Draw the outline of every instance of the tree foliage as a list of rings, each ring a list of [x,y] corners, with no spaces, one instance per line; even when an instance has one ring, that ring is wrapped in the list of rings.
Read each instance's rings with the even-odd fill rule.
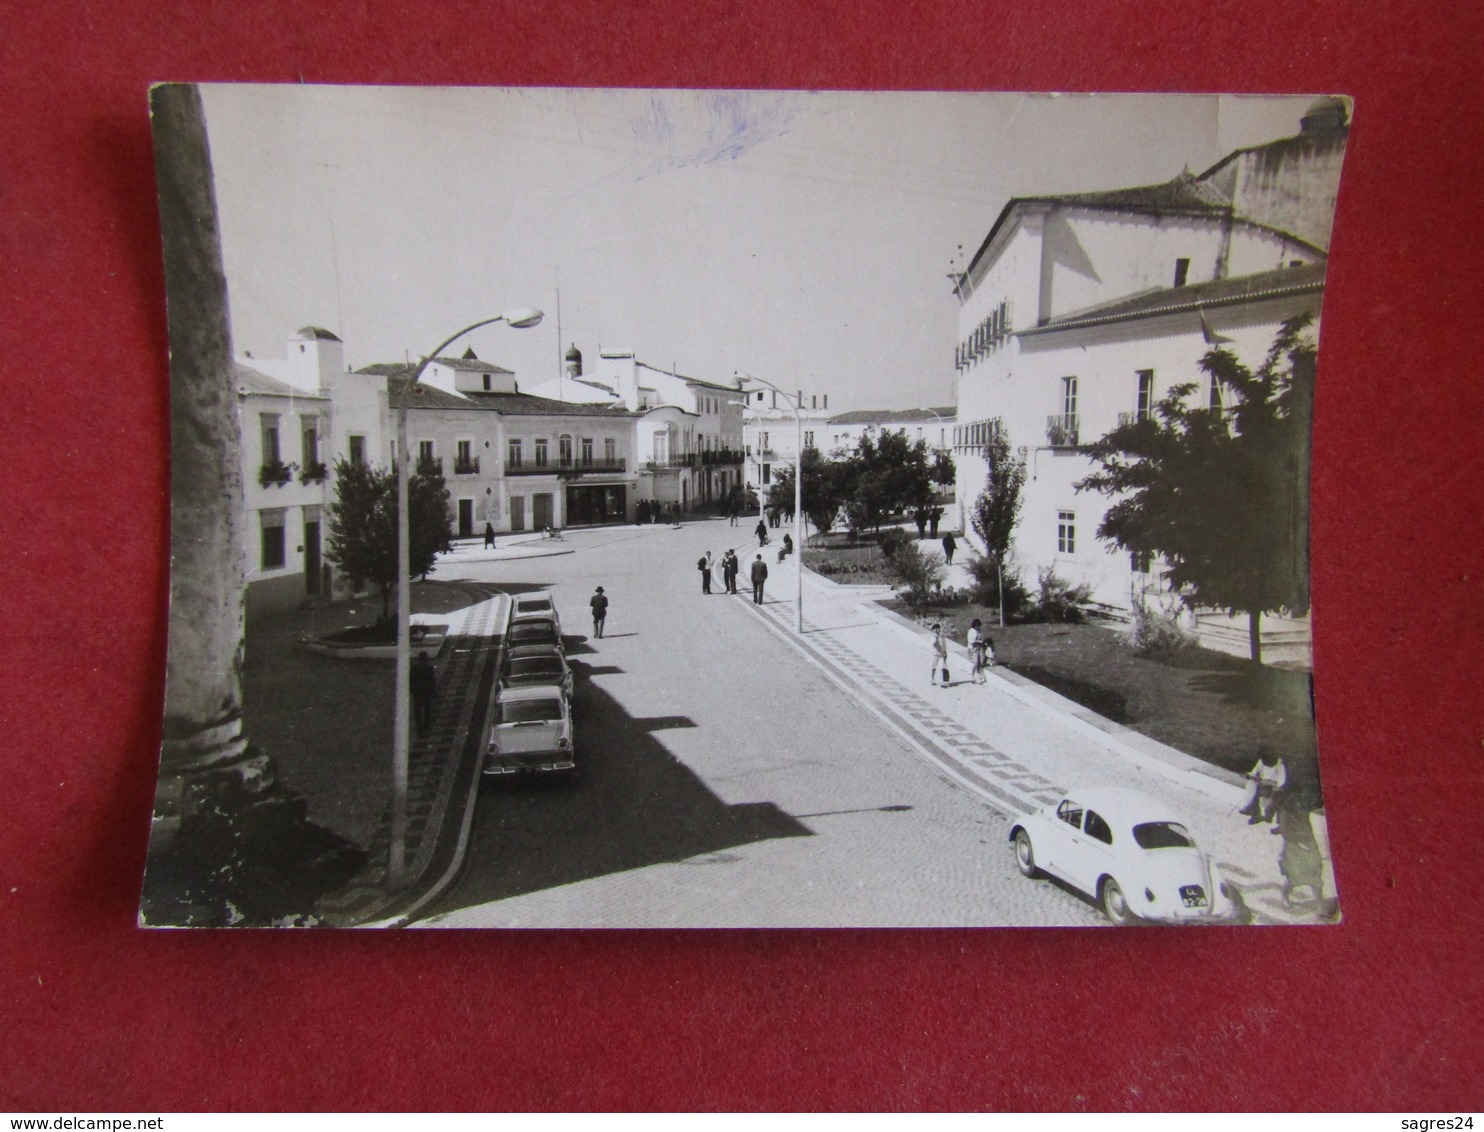
[[[855,449],[844,459],[845,509],[852,530],[877,529],[888,515],[898,511],[931,507],[935,500],[934,469],[925,440],[909,441],[903,431],[885,430],[877,438],[868,433],[862,436]]]
[[[805,518],[819,534],[828,533],[833,527],[844,503],[848,485],[847,469],[841,462],[825,459],[817,449],[808,446],[803,453],[802,504]],[[791,512],[795,506],[794,469],[788,465],[777,469],[768,493],[768,507],[781,513]]]
[[[375,585],[381,593],[383,620],[389,615],[389,597],[397,581],[397,487],[395,470],[342,460],[337,462],[335,500],[329,513],[326,557],[354,586]],[[441,474],[435,471],[429,474],[417,473],[409,477],[410,577],[424,576],[433,570],[437,554],[450,550],[453,531],[448,492]]]
[[[1131,421],[1101,438],[1088,450],[1099,469],[1076,484],[1077,489],[1101,492],[1115,499],[1097,532],[1098,537],[1136,555],[1162,556],[1168,566],[1168,582],[1190,602],[1248,614],[1251,657],[1260,661],[1260,617],[1267,612],[1303,613],[1308,607],[1308,460],[1316,352],[1308,314],[1285,321],[1260,367],[1253,371],[1228,349],[1213,349],[1200,361],[1201,369],[1228,394],[1228,410],[1186,404],[1196,389],[1194,382],[1173,388],[1148,419]]]
[[[908,538],[889,555],[889,568],[896,582],[902,589],[904,599],[910,608],[921,609],[927,606],[941,587],[946,574],[946,565],[943,555],[935,550],[924,553],[917,541]]]
[[[1018,521],[1023,502],[1022,493],[1027,474],[1026,461],[1013,454],[1003,430],[994,430],[983,455],[988,466],[985,488],[972,504],[970,519],[972,527],[985,546],[987,556],[1002,570],[1011,547],[1014,529]]]

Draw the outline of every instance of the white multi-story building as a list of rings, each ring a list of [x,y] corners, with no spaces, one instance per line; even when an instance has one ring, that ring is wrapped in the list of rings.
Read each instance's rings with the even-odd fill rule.
[[[381,437],[383,412],[374,396],[366,401],[347,388],[342,341],[330,331],[311,326],[301,329],[287,342],[284,357],[271,359],[243,355],[234,362],[234,378],[238,395],[244,505],[247,515],[245,546],[248,614],[293,607],[310,597],[330,594],[333,577],[323,558],[328,508],[333,499],[333,466],[337,455],[347,455],[348,446]]]
[[[871,409],[841,413],[829,418],[821,436],[823,450],[828,451],[853,449],[865,435],[877,436],[888,431],[900,433],[913,443],[923,441],[930,451],[948,451],[951,447],[956,421],[956,408],[952,406],[893,410]]]
[[[1070,581],[1091,584],[1096,602],[1126,610],[1133,594],[1157,581],[1123,553],[1108,549],[1095,536],[1110,501],[1073,487],[1093,470],[1082,446],[1133,416],[1144,415],[1176,385],[1202,380],[1201,358],[1220,342],[1254,368],[1262,362],[1283,320],[1306,311],[1318,318],[1333,213],[1347,132],[1346,107],[1327,98],[1311,107],[1297,136],[1234,152],[1198,177],[1185,172],[1168,183],[1120,190],[1010,199],[955,285],[959,304],[958,419],[954,437],[959,499],[967,511],[985,485],[984,444],[999,431],[1029,466],[1021,520],[1015,532],[1014,558],[1030,582],[1048,566]],[[1199,396],[1219,398],[1207,378]]]
[[[479,536],[487,525],[502,533],[628,521],[633,515],[636,477],[633,469],[635,416],[621,405],[566,402],[522,392],[514,372],[478,359],[470,350],[461,358],[436,358],[426,368],[409,402],[408,442],[415,467],[439,471],[449,491],[456,538]],[[394,411],[414,367],[404,363],[377,363],[352,374],[379,392],[388,409],[382,428],[386,435],[395,436]]]
[[[602,350],[592,371],[584,372],[581,352],[574,345],[567,351],[565,371],[560,378],[532,388],[534,394],[570,403],[611,406],[634,414],[633,448],[637,499],[691,510],[725,501],[741,486],[743,435],[743,394],[739,388],[665,370],[638,360],[631,350]]]
[[[813,448],[827,455],[832,451],[825,425],[829,418],[828,394],[798,392],[782,394],[754,378],[744,377],[739,380],[744,394],[743,442],[745,453],[745,480],[747,487],[759,494],[759,505],[765,499],[778,465],[793,467],[797,460],[800,439],[804,449]],[[795,402],[799,405],[799,414],[795,414]]]

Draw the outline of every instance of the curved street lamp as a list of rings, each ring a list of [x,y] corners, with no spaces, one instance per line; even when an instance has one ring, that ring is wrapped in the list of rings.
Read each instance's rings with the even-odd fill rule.
[[[407,435],[407,410],[408,402],[427,367],[453,342],[477,329],[501,322],[518,329],[533,327],[542,322],[543,314],[539,309],[521,307],[469,325],[451,335],[420,361],[398,398],[396,454],[397,488],[398,570],[397,640],[394,709],[393,784],[390,843],[387,877],[389,889],[398,889],[405,883],[405,844],[407,821],[407,795],[410,739],[410,582],[409,453]]]

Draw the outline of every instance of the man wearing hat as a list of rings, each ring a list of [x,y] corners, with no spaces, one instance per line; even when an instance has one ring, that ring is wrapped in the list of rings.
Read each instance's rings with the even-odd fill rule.
[[[595,637],[602,639],[608,606],[608,600],[605,595],[603,586],[598,586],[590,602],[593,620],[593,628]]]

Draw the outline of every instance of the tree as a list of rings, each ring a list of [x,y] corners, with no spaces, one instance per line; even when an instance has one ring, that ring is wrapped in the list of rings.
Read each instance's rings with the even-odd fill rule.
[[[924,553],[917,542],[908,537],[890,556],[889,569],[903,591],[904,598],[910,608],[919,610],[926,607],[940,588],[946,575],[945,557],[935,549]]]
[[[883,519],[892,512],[932,505],[935,495],[933,485],[933,467],[929,464],[927,444],[922,439],[911,443],[901,431],[885,430],[875,439],[868,433],[862,436],[855,449],[845,460],[845,505],[854,531],[868,526],[878,530]]]
[[[844,504],[847,469],[843,462],[827,459],[813,447],[803,450],[802,504],[805,517],[817,532],[824,535],[831,530]],[[792,511],[794,504],[794,468],[785,466],[777,469],[768,494],[768,506],[781,512]]]
[[[397,581],[397,487],[395,470],[341,460],[335,465],[336,497],[329,514],[326,556],[355,586],[374,584],[381,593],[383,622],[389,617],[389,597]],[[430,574],[438,554],[450,550],[453,531],[448,492],[439,471],[421,472],[409,476],[410,577]]]
[[[1027,474],[1026,460],[1013,455],[1003,429],[994,429],[983,454],[988,466],[985,488],[972,504],[970,516],[971,526],[984,544],[987,557],[995,563],[996,591],[1001,601],[1000,622],[1004,622],[1003,593],[1003,571],[1023,502],[1022,493]]]
[[[1168,564],[1169,584],[1191,604],[1205,604],[1248,615],[1250,652],[1253,661],[1261,661],[1260,620],[1264,612],[1302,613],[1308,609],[1308,460],[1316,349],[1308,329],[1313,317],[1303,314],[1283,323],[1264,362],[1254,373],[1229,349],[1213,349],[1200,361],[1201,369],[1235,401],[1230,410],[1186,405],[1196,384],[1176,385],[1151,416],[1119,427],[1092,445],[1088,453],[1100,468],[1075,486],[1116,497],[1097,532],[1098,537],[1138,556],[1161,555]]]

